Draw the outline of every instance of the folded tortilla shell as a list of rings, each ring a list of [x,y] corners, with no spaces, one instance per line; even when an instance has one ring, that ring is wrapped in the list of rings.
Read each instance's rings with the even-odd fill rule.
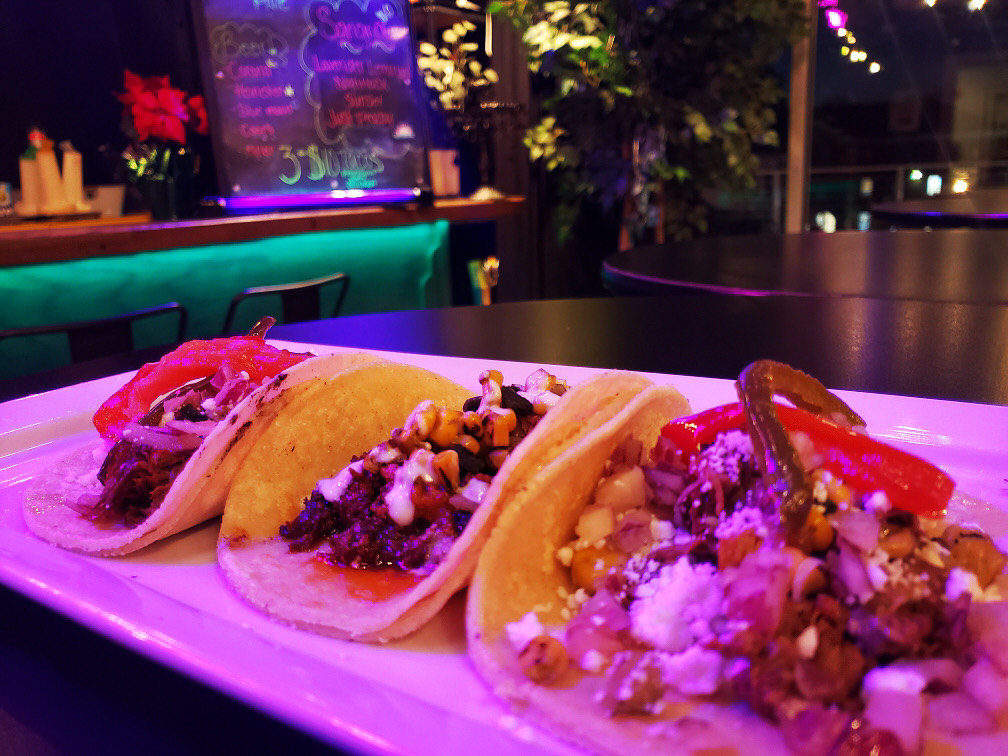
[[[671,387],[656,386],[641,394],[605,426],[560,456],[502,512],[495,530],[482,551],[468,591],[466,614],[468,649],[476,670],[492,689],[527,720],[543,727],[565,740],[600,754],[678,754],[705,750],[730,753],[744,742],[746,754],[775,754],[786,752],[775,729],[755,716],[710,705],[691,707],[690,718],[662,729],[661,724],[684,712],[669,711],[667,718],[609,717],[592,699],[594,689],[573,672],[554,686],[535,684],[519,669],[518,654],[506,638],[506,626],[534,610],[546,628],[563,624],[564,596],[576,591],[556,557],[557,549],[574,539],[574,528],[615,450],[630,437],[641,440],[646,450],[652,448],[664,423],[690,412],[687,402]]]
[[[298,395],[308,389],[315,379],[379,359],[366,353],[352,352],[309,359],[288,369],[244,399],[207,437],[181,470],[158,509],[142,522],[133,526],[96,524],[72,509],[66,502],[75,500],[87,487],[104,459],[106,448],[101,441],[92,441],[70,453],[33,481],[25,495],[22,510],[26,524],[33,533],[59,546],[81,552],[107,556],[130,553],[159,540],[221,515],[232,480],[243,460],[275,415]]]
[[[322,634],[357,640],[383,642],[407,635],[426,623],[468,580],[501,508],[568,446],[603,424],[651,383],[641,375],[619,372],[606,373],[572,388],[552,407],[502,466],[466,528],[434,571],[420,581],[410,581],[400,573],[385,573],[391,584],[371,575],[362,586],[360,571],[321,566],[314,553],[292,554],[277,533],[280,526],[297,516],[318,479],[333,476],[350,462],[353,455],[365,453],[402,424],[420,399],[431,398],[439,405],[460,407],[472,391],[423,391],[419,368],[364,367],[293,403],[262,438],[254,454],[249,456],[229,496],[218,546],[218,560],[229,583],[252,604],[284,622]]]
[[[597,683],[573,667],[553,685],[533,683],[520,669],[517,651],[506,638],[506,626],[534,611],[548,631],[566,623],[561,613],[566,603],[560,596],[575,592],[567,570],[558,564],[557,549],[574,539],[574,527],[592,495],[613,452],[628,438],[642,439],[645,449],[652,448],[667,419],[689,413],[685,405],[664,394],[665,388],[656,387],[644,393],[602,429],[561,455],[502,513],[491,538],[482,551],[467,594],[466,629],[469,655],[479,675],[520,717],[592,753],[620,756],[627,754],[743,754],[747,756],[777,756],[790,752],[778,728],[744,706],[685,700],[668,705],[664,711],[653,716],[609,715],[596,702]],[[1008,745],[1008,733],[1002,719],[996,732],[936,732],[925,723],[923,753],[1002,753]],[[947,521],[980,527],[993,536],[1003,538],[1008,529],[1002,509],[957,490],[949,503]]]

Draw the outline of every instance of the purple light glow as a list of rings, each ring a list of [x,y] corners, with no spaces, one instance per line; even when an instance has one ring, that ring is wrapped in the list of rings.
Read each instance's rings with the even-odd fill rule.
[[[837,8],[830,8],[825,13],[827,22],[831,29],[840,29],[845,27],[847,20],[847,14]]]
[[[310,207],[342,205],[395,203],[413,201],[420,197],[419,189],[408,189],[360,190],[341,190],[319,193],[306,193],[286,195],[256,195],[224,197],[218,199],[219,204],[226,209],[241,210],[289,209],[299,207]]]

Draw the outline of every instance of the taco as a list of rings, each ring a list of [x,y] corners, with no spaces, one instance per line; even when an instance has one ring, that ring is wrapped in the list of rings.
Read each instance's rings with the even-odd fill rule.
[[[282,621],[318,633],[355,640],[383,642],[409,634],[430,619],[467,581],[501,506],[567,446],[606,421],[651,381],[629,373],[608,373],[571,389],[543,370],[536,371],[522,384],[508,387],[497,370],[482,373],[479,394],[415,367],[380,365],[357,368],[284,409],[246,460],[227,499],[217,558],[230,585],[250,603]]]
[[[738,383],[740,402],[671,422],[646,391],[608,424],[568,451],[504,511],[481,556],[469,589],[466,622],[470,656],[480,676],[523,717],[590,751],[599,753],[910,754],[947,746],[977,753],[1008,742],[999,726],[1008,710],[1008,604],[1003,599],[1005,557],[984,532],[956,521],[955,510],[973,517],[982,505],[955,492],[951,478],[927,462],[868,437],[859,416],[810,377],[781,364],[760,361],[745,370]],[[782,394],[791,404],[770,401]]]
[[[305,382],[377,358],[358,352],[325,357],[294,353],[266,344],[260,331],[241,336],[186,342],[156,363],[148,363],[99,408],[92,419],[100,437],[73,450],[32,482],[24,497],[22,510],[27,527],[35,534],[61,547],[98,555],[124,555],[221,514],[232,477],[244,457],[273,415],[300,391]]]

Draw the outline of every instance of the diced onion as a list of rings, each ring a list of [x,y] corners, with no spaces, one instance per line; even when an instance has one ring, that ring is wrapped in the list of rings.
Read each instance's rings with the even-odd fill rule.
[[[123,438],[133,444],[145,446],[158,450],[178,452],[194,450],[199,447],[203,440],[200,436],[186,433],[179,433],[129,422],[123,429]]]
[[[594,651],[609,659],[627,646],[620,638],[620,633],[630,628],[630,618],[626,611],[607,590],[599,590],[583,605],[579,614],[566,626],[566,646],[571,657],[580,661],[590,652]]]
[[[836,561],[836,573],[849,592],[855,596],[862,603],[867,603],[874,594],[875,590],[871,583],[866,567],[860,555],[844,540],[839,540]]]
[[[838,512],[832,517],[838,536],[863,552],[868,553],[877,547],[880,529],[879,521],[869,512],[856,508]]]
[[[982,658],[965,672],[962,683],[963,690],[982,705],[991,715],[1000,716],[1008,711],[1008,678],[1001,674],[989,660]]]
[[[919,754],[924,710],[921,694],[889,689],[881,689],[865,695],[866,702],[864,714],[865,718],[873,727],[890,731],[898,738],[906,754]]]
[[[189,434],[205,438],[217,427],[218,423],[213,420],[196,421],[178,420],[172,420],[164,424],[163,428],[185,434]]]
[[[643,471],[638,465],[617,472],[605,478],[600,484],[596,491],[594,500],[597,505],[606,506],[614,512],[618,513],[641,507],[646,503],[647,487]]]
[[[489,483],[482,479],[473,477],[449,499],[449,503],[457,509],[465,511],[475,511],[482,501],[489,487]]]

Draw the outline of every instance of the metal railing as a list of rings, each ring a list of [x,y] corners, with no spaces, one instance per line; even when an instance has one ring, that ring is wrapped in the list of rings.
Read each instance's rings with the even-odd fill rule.
[[[871,226],[870,208],[876,204],[929,197],[936,192],[945,195],[951,194],[954,182],[961,178],[972,188],[1008,187],[1008,160],[968,164],[956,162],[826,167],[810,170],[809,217],[812,228],[822,228],[824,222],[837,230],[868,230]],[[717,210],[712,219],[712,233],[764,231],[783,232],[786,194],[786,169],[768,168],[757,172],[755,188],[744,192],[720,194],[713,202]]]

